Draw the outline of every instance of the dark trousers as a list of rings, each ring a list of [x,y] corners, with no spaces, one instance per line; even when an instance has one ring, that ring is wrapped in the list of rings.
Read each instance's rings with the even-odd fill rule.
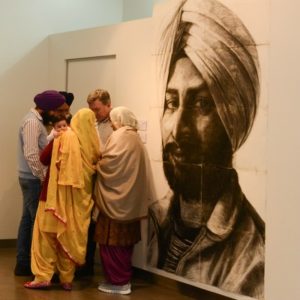
[[[113,246],[99,245],[99,250],[103,269],[105,277],[108,283],[115,285],[124,285],[130,283],[132,276],[132,257],[134,245],[130,246]]]
[[[96,242],[94,242],[94,236],[96,224],[95,222],[91,221],[90,226],[89,224],[88,235],[87,247],[86,258],[85,267],[88,268],[93,268],[94,264],[95,253],[96,247]]]
[[[19,178],[19,183],[22,191],[23,199],[23,208],[22,215],[18,231],[17,244],[17,264],[25,266],[30,268],[30,255],[32,236],[32,231],[36,213],[39,201],[39,197],[41,192],[41,181],[37,179],[29,179]]]

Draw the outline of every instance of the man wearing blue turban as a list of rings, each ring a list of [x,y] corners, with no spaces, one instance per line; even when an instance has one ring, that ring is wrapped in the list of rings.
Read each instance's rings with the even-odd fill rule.
[[[232,165],[233,155],[246,140],[251,130],[256,113],[259,95],[259,67],[256,46],[250,34],[237,16],[225,6],[215,0],[177,0],[174,8],[166,18],[158,55],[160,71],[159,76],[160,94],[164,101],[163,115],[161,119],[164,173],[171,189],[168,195],[154,204],[150,210],[150,227],[148,260],[150,265],[194,281],[219,287],[224,290],[261,299],[263,298],[264,269],[264,223],[242,192],[238,180],[238,175]]]
[[[38,205],[42,184],[45,179],[46,169],[41,163],[39,159],[40,152],[47,144],[47,132],[45,126],[49,121],[53,115],[60,115],[66,99],[57,91],[53,90],[47,90],[38,94],[34,98],[35,108],[32,108],[25,116],[22,121],[19,129],[18,144],[18,156],[19,168],[18,166],[19,182],[23,197],[23,209],[18,231],[17,246],[17,260],[14,272],[15,276],[27,276],[32,274],[30,266],[31,260],[30,252],[32,236],[32,230]]]

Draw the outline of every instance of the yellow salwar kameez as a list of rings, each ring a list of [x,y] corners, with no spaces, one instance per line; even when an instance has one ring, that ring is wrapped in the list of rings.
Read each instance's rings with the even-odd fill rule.
[[[72,119],[71,124],[72,129],[65,132],[54,141],[50,168],[50,175],[46,201],[40,201],[33,230],[33,237],[31,253],[31,265],[32,271],[35,277],[33,283],[46,282],[50,282],[54,272],[58,272],[61,283],[70,283],[73,279],[76,265],[84,264],[86,249],[88,227],[90,222],[91,210],[93,206],[92,194],[93,186],[93,176],[95,172],[95,165],[100,156],[99,147],[99,141],[95,126],[96,121],[94,114],[90,109],[85,108],[78,111]]]

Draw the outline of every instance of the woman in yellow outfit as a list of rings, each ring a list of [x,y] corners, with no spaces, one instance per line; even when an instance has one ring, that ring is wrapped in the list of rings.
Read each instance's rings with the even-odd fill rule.
[[[85,108],[78,111],[72,119],[71,124],[72,130],[68,130],[55,139],[53,146],[50,169],[50,175],[46,201],[40,201],[33,230],[33,238],[31,252],[31,268],[35,277],[33,281],[24,284],[25,287],[35,289],[50,287],[52,277],[54,272],[58,272],[60,281],[64,290],[71,290],[76,265],[84,264],[87,239],[87,233],[90,220],[91,210],[93,206],[92,194],[93,184],[93,176],[95,172],[95,165],[100,157],[99,146],[99,140],[95,126],[96,120],[93,112],[89,108]]]

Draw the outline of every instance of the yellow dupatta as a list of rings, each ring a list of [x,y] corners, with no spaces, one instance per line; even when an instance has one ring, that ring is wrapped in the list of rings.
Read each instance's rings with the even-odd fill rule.
[[[72,130],[67,131],[54,141],[50,170],[50,174],[45,211],[47,211],[43,229],[45,231],[56,233],[59,244],[71,260],[78,264],[83,264],[85,258],[88,228],[90,221],[91,210],[93,206],[92,194],[93,180],[93,175],[95,172],[95,165],[100,155],[99,142],[95,126],[95,117],[93,112],[89,109],[85,108],[78,111],[72,119],[71,124]]]

